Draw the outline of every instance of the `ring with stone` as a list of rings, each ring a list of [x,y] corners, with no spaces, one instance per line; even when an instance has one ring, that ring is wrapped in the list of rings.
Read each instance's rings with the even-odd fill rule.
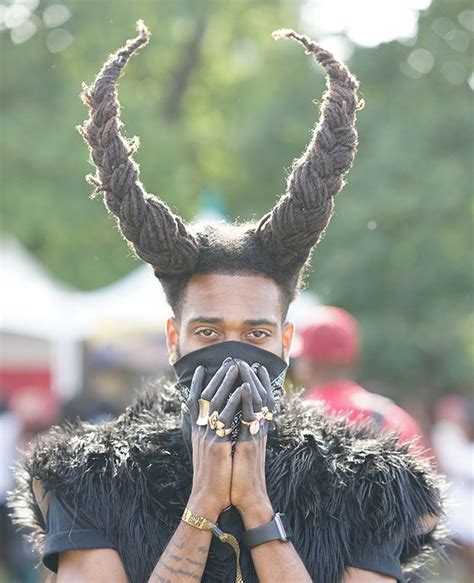
[[[217,423],[218,425],[219,421],[219,413],[216,411],[215,411],[209,416],[208,421],[209,427],[214,430],[218,429]]]
[[[249,422],[242,419],[241,421],[243,425],[247,426],[249,428],[250,434],[254,435],[257,434],[260,428],[260,422],[258,418],[256,417],[253,421]]]
[[[263,407],[261,412],[265,420],[270,421],[274,420],[273,419],[273,413],[270,411],[269,411],[268,407],[265,406]]]
[[[216,429],[216,435],[220,437],[224,437],[230,435],[232,432],[232,428],[227,428],[224,427]]]

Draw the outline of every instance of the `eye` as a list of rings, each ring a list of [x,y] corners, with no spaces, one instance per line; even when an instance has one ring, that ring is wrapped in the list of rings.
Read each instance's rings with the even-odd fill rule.
[[[271,335],[268,331],[264,330],[255,330],[249,333],[251,334],[249,335],[253,336],[254,339],[258,339],[259,340],[268,337],[272,336]]]
[[[202,336],[206,338],[212,338],[214,334],[216,334],[217,333],[213,330],[208,328],[203,328],[205,329],[200,329],[195,332],[196,335]]]

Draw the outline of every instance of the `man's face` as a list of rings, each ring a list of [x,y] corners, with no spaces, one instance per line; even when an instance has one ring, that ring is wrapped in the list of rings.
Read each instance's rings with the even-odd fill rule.
[[[193,276],[189,282],[183,298],[180,319],[170,318],[167,323],[167,340],[169,353],[173,359],[194,351],[220,342],[237,341],[249,343],[271,352],[287,361],[294,330],[293,322],[282,322],[282,307],[279,288],[273,280],[261,276],[243,275],[202,274]]]

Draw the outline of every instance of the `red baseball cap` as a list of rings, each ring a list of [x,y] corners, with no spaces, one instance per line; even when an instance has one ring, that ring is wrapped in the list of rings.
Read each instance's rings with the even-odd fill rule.
[[[317,306],[308,315],[308,324],[297,336],[291,356],[297,358],[306,357],[322,363],[333,364],[352,364],[358,359],[360,350],[359,329],[357,321],[350,313],[341,308],[330,306]]]

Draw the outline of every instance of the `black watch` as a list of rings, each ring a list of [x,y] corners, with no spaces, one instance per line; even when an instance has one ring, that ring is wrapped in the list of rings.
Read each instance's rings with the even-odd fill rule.
[[[289,530],[285,514],[280,513],[276,513],[270,522],[261,526],[248,530],[243,533],[242,540],[245,547],[249,549],[273,540],[279,540],[285,542],[291,541],[293,537]]]

